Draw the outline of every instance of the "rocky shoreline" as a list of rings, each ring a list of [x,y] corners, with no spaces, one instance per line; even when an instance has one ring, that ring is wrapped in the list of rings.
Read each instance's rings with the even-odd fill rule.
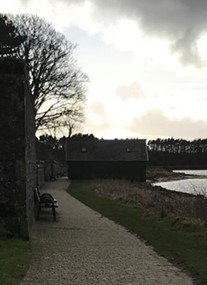
[[[189,174],[173,172],[173,171],[168,169],[155,167],[148,167],[147,170],[147,182],[151,183],[160,182],[164,182],[176,180],[191,179],[198,179],[207,178],[206,176],[200,175],[189,175]]]

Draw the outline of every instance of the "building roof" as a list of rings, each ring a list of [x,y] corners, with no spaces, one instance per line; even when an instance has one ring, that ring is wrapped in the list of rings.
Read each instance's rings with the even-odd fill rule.
[[[66,145],[66,161],[148,161],[148,155],[146,145],[146,140],[133,139],[121,140],[100,140],[92,139],[82,140],[68,139]]]

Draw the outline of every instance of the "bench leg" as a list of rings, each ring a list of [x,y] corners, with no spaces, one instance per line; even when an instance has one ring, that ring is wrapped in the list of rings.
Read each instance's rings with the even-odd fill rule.
[[[40,220],[39,219],[41,209],[41,207],[42,206],[38,205],[38,209],[37,213],[36,220]]]
[[[54,221],[56,221],[56,213],[55,206],[52,207],[53,217]]]

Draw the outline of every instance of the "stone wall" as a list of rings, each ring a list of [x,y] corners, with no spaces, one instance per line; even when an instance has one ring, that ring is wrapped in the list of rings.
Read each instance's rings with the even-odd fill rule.
[[[24,238],[29,238],[29,228],[32,222],[34,215],[34,203],[33,190],[35,186],[36,179],[35,170],[35,133],[33,104],[29,87],[28,78],[27,73],[23,62],[12,59],[5,59],[0,61],[0,137],[0,212],[1,228],[11,233],[12,235],[17,233]]]
[[[34,219],[34,193],[33,191],[36,186],[36,160],[35,137],[35,123],[34,104],[30,89],[28,75],[26,71],[24,73],[25,79],[24,83],[25,113],[25,144],[26,142],[25,149],[25,156],[26,174],[25,172],[26,178],[26,198],[27,214],[28,224],[29,228],[31,226]]]
[[[45,162],[43,161],[37,161],[36,164],[36,186],[39,188],[43,187],[43,186],[45,182]]]

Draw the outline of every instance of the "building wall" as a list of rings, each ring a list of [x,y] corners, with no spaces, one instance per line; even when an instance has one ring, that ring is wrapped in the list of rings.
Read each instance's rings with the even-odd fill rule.
[[[29,88],[28,77],[23,63],[14,59],[4,60],[0,61],[0,122],[0,205],[0,227],[13,234],[17,233],[24,238],[29,238],[29,228],[33,219],[34,204],[33,191],[35,183],[35,150],[34,137],[35,131],[33,105]]]
[[[36,186],[39,188],[43,187],[44,183],[45,183],[45,162],[43,161],[36,161]]]
[[[146,181],[146,162],[135,162],[137,161],[129,162],[99,162],[81,161],[83,162],[77,161],[68,162],[68,175],[69,179],[84,179],[107,178],[111,178],[126,179],[142,181]]]

